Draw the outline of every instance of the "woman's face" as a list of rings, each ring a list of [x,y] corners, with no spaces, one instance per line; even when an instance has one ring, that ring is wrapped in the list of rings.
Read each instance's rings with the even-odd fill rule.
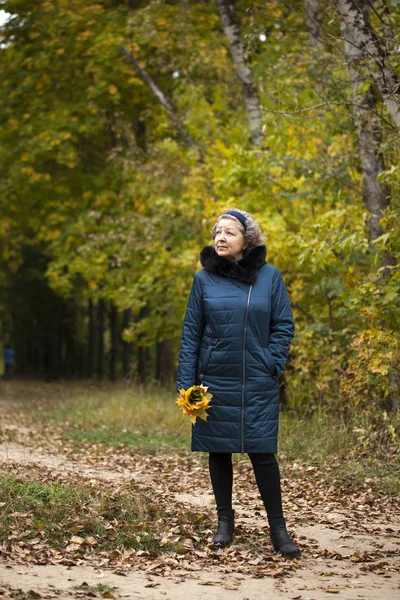
[[[246,243],[243,235],[234,221],[230,219],[221,219],[216,228],[214,242],[216,251],[219,256],[228,258],[237,261],[243,259],[243,252],[246,247]]]

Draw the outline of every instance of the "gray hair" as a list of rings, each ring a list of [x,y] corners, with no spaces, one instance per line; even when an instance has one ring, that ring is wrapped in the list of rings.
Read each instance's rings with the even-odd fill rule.
[[[243,215],[246,219],[246,229],[243,225],[235,216],[223,213],[218,218],[212,229],[212,238],[215,239],[217,226],[222,219],[229,219],[233,221],[241,232],[247,244],[247,248],[250,249],[255,247],[265,245],[265,239],[261,232],[260,226],[253,216],[247,212],[236,208],[227,210],[233,210]]]

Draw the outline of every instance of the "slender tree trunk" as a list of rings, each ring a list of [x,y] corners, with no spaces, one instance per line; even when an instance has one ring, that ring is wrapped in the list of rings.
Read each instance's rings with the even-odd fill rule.
[[[316,49],[322,45],[322,24],[320,15],[319,4],[319,0],[304,0],[304,15],[305,23],[309,38],[309,43],[312,49]]]
[[[243,96],[249,124],[252,143],[260,147],[264,138],[261,128],[261,113],[259,100],[257,90],[249,64],[245,56],[244,50],[240,35],[239,23],[235,11],[235,0],[216,0],[225,34],[229,42],[231,54],[237,70],[238,76],[242,85]]]
[[[400,130],[400,82],[390,62],[390,53],[387,42],[381,39],[373,28],[369,19],[369,11],[374,2],[373,0],[335,0],[335,6],[341,18],[341,29],[342,37],[347,47],[347,54],[357,55],[358,64],[363,64],[368,66],[395,126]],[[390,10],[386,6],[386,11]]]
[[[342,37],[344,44],[344,50],[350,76],[355,122],[357,127],[363,176],[363,195],[365,204],[371,216],[369,226],[369,237],[371,242],[384,233],[378,221],[382,218],[382,212],[389,204],[389,192],[378,180],[378,176],[384,169],[383,157],[380,150],[381,138],[381,122],[376,113],[377,98],[373,85],[369,86],[367,90],[360,93],[360,87],[367,82],[362,70],[362,62],[364,58],[364,54],[357,31],[351,22],[342,17],[340,24]],[[387,265],[394,264],[393,257],[387,256],[385,261]]]
[[[53,371],[53,375],[56,380],[64,376],[63,345],[64,347],[64,329],[63,325],[64,317],[64,307],[60,307],[62,308],[58,312],[58,317],[55,318],[56,326],[53,331],[53,346],[54,350],[53,363],[54,367]]]
[[[115,381],[117,377],[116,370],[117,361],[118,341],[118,312],[116,306],[112,303],[110,310],[109,319],[110,317],[110,335],[111,339],[110,358],[110,369],[109,376],[111,381]]]
[[[131,366],[131,351],[132,347],[131,343],[127,342],[124,339],[122,343],[123,349],[123,374],[125,378],[130,374]],[[123,315],[123,323],[122,330],[128,329],[130,324],[131,316],[131,309],[125,309]]]
[[[64,323],[65,354],[64,361],[64,373],[67,378],[73,378],[76,374],[77,367],[76,360],[76,342],[75,329],[77,321],[77,311],[76,306],[72,304],[68,304],[66,308],[66,313]]]
[[[363,177],[363,190],[364,200],[370,214],[369,237],[371,241],[375,239],[382,234],[383,230],[379,223],[383,210],[389,205],[390,199],[388,190],[379,183],[378,176],[384,169],[383,157],[380,150],[381,138],[381,122],[376,112],[376,91],[372,85],[363,93],[359,92],[361,86],[368,81],[363,74],[363,65],[367,55],[373,55],[375,46],[371,41],[372,29],[369,23],[369,4],[363,0],[352,1],[348,0],[336,0],[336,5],[341,18],[341,34],[344,44],[344,48],[350,76],[355,118],[358,131]],[[382,403],[387,410],[395,410],[398,405],[398,386],[399,374],[397,370],[390,378],[391,395]],[[382,260],[382,266],[389,267],[396,264],[396,260],[387,250]],[[386,103],[385,95],[386,91],[382,87],[382,83],[375,76],[375,80]],[[381,71],[381,76],[384,70],[384,62],[379,58],[377,66]],[[383,279],[389,274],[390,268],[383,270]],[[396,124],[396,115],[391,113]],[[383,323],[381,327],[385,328],[387,324]],[[365,31],[368,23],[369,32]]]
[[[369,225],[369,238],[371,242],[384,233],[379,223],[382,216],[382,212],[389,204],[389,191],[378,180],[378,176],[384,171],[384,162],[380,147],[382,139],[379,118],[376,114],[376,97],[372,88],[362,95],[357,93],[357,81],[359,81],[356,70],[349,66],[349,70],[352,81],[355,120],[357,125],[363,178],[363,196],[365,204],[370,214]]]
[[[143,383],[147,380],[150,355],[149,348],[146,346],[141,346],[139,338],[138,349],[138,378],[141,383]],[[139,320],[143,319],[149,315],[149,308],[146,304],[141,310],[139,316]]]
[[[150,356],[149,348],[144,346],[138,345],[138,380],[142,383],[146,382],[148,371],[148,367]]]
[[[88,378],[92,378],[94,376],[96,365],[96,353],[95,355],[96,339],[95,312],[93,302],[90,298],[88,304],[87,310],[88,318],[87,341],[87,348],[86,363],[87,367],[86,374]]]
[[[400,381],[400,372],[396,369],[390,376],[389,381],[391,390],[391,394],[389,396],[384,402],[384,407],[387,411],[394,412],[399,409],[399,403]]]
[[[165,340],[157,341],[156,356],[156,371],[155,376],[156,380],[162,383],[166,383],[172,380],[173,374],[173,368],[172,347],[171,340]]]
[[[53,359],[52,361],[53,353],[53,346],[52,339],[47,333],[43,340],[43,353],[44,371],[45,381],[51,381],[53,377]]]
[[[96,334],[97,342],[97,368],[96,370],[98,379],[101,380],[104,374],[104,332],[105,310],[105,305],[104,300],[100,299],[97,306],[96,322],[97,336]]]
[[[166,95],[157,84],[151,75],[141,66],[139,62],[125,46],[122,46],[121,48],[129,62],[133,65],[149,88],[162,106],[166,109],[174,125],[187,144],[197,151],[199,153],[199,157],[202,158],[201,152],[193,139],[185,127],[170,99]]]

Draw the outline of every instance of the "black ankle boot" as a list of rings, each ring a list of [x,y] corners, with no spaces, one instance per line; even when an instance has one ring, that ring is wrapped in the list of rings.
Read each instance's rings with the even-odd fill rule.
[[[276,519],[270,523],[270,535],[273,546],[275,552],[281,552],[282,555],[289,558],[299,558],[301,554],[299,547],[295,544],[289,535],[286,528],[286,524],[284,519]]]
[[[229,546],[231,544],[234,530],[234,516],[226,516],[222,515],[218,517],[218,528],[216,534],[213,539],[213,544],[225,547]]]

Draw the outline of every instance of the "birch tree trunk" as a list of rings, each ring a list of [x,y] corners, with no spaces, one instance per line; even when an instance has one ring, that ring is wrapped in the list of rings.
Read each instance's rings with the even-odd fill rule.
[[[159,102],[167,111],[170,116],[171,120],[187,144],[197,151],[201,160],[202,158],[202,154],[194,141],[182,123],[174,106],[157,84],[151,76],[140,64],[134,57],[130,51],[123,45],[121,49],[130,63],[136,68],[142,78]]]
[[[364,54],[357,32],[352,23],[344,18],[340,21],[341,34],[344,44],[344,50],[349,73],[352,93],[354,115],[358,133],[363,177],[363,195],[366,206],[371,215],[369,226],[369,238],[371,242],[384,233],[379,223],[383,210],[389,205],[389,193],[377,180],[378,175],[384,170],[383,156],[380,151],[381,135],[381,125],[380,120],[376,113],[376,103],[377,99],[372,84],[367,90],[360,93],[361,86],[368,82],[361,69],[361,64],[364,58]],[[388,264],[394,264],[388,258]]]
[[[368,65],[389,113],[396,127],[400,130],[400,82],[390,62],[390,55],[387,43],[383,44],[381,39],[371,25],[369,18],[369,8],[374,4],[374,0],[335,0],[335,6],[341,18],[342,37],[351,54],[357,54],[359,63],[361,61]]]
[[[322,26],[318,0],[304,0],[304,17],[305,23],[309,38],[309,43],[311,48],[315,49],[319,47],[322,43]]]
[[[237,70],[238,75],[242,85],[243,95],[245,106],[247,113],[252,143],[257,146],[261,145],[264,138],[261,128],[261,115],[260,104],[256,87],[249,64],[245,57],[243,46],[240,35],[239,24],[235,15],[235,0],[216,0],[225,34],[229,42],[231,54]]]
[[[362,65],[365,60],[365,35],[371,35],[362,31],[360,14],[364,24],[369,23],[368,14],[369,8],[363,0],[356,1],[348,0],[335,0],[341,19],[341,34],[344,44],[344,49],[350,77],[355,119],[358,131],[363,177],[363,193],[365,203],[371,215],[370,220],[369,237],[371,242],[384,232],[379,223],[383,209],[387,207],[390,201],[389,191],[378,182],[377,177],[384,169],[383,157],[380,151],[381,135],[381,121],[376,112],[376,92],[371,84],[364,93],[359,92],[361,86],[368,81],[363,74]],[[396,410],[398,403],[398,388],[399,374],[397,370],[389,378],[391,393],[385,402],[385,408],[392,411]],[[396,264],[396,260],[387,250],[382,260],[382,266],[389,267]],[[346,15],[345,10],[348,5],[357,6],[357,13],[349,8],[350,13]],[[380,92],[384,97],[384,91],[376,80],[378,84]],[[384,277],[388,274],[389,268],[383,272]],[[396,124],[396,115],[392,115]],[[383,329],[386,323],[382,323]]]

